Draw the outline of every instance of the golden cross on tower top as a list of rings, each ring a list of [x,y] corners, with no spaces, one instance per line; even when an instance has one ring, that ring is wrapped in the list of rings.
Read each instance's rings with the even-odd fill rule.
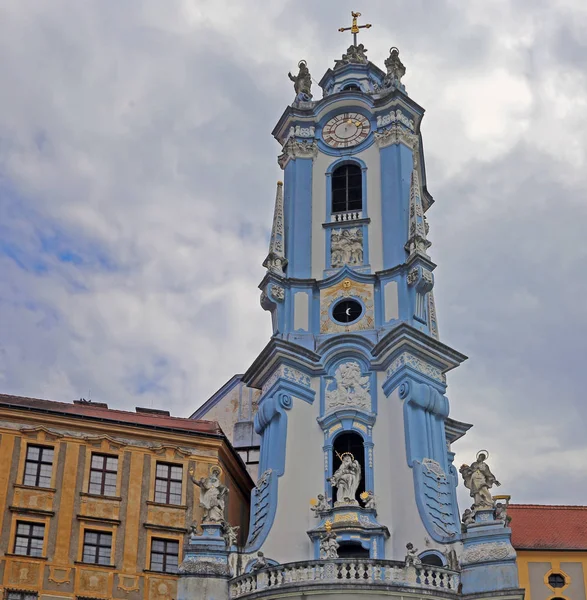
[[[359,25],[357,23],[357,19],[361,16],[360,12],[351,11],[352,19],[352,23],[351,27],[339,28],[340,32],[350,31],[353,35],[353,45],[356,46],[357,44],[357,35],[361,28],[371,28],[372,26],[371,24]]]

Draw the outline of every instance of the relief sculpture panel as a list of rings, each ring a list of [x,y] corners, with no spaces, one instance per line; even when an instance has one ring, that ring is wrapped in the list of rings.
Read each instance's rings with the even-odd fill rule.
[[[15,486],[13,504],[17,507],[32,510],[53,511],[53,500],[55,493],[53,490],[46,490],[28,489]]]
[[[148,508],[147,524],[156,525],[165,527],[184,528],[186,527],[186,508],[180,507],[176,508],[172,507],[166,507],[150,505]]]
[[[41,569],[44,565],[38,562],[14,560],[7,565],[7,585],[22,586],[38,586],[40,582]]]
[[[84,516],[96,518],[111,519],[118,520],[119,516],[120,500],[116,499],[97,498],[85,496],[82,496],[81,503],[80,516]]]
[[[110,597],[110,573],[92,569],[80,569],[77,573],[78,589],[79,595],[90,597]]]
[[[176,596],[177,583],[175,580],[158,577],[150,577],[148,585],[148,596],[149,600],[173,600]]]

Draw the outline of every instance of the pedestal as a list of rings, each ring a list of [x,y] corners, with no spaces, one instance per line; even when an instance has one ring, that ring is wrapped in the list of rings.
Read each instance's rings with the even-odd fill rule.
[[[463,535],[463,552],[460,559],[461,567],[462,595],[510,591],[515,595],[510,597],[523,599],[524,593],[519,587],[515,551],[511,543],[511,529],[504,526],[503,521],[495,521],[493,510],[477,510],[475,516],[475,523],[467,526],[467,531]],[[518,597],[515,592],[520,592]]]
[[[228,560],[229,552],[222,534],[222,525],[218,523],[202,523],[203,532],[201,536],[191,535],[184,549],[184,559],[179,568],[179,574],[177,600],[201,600],[205,598],[214,598],[214,600],[228,600],[229,596],[228,581],[232,576]]]

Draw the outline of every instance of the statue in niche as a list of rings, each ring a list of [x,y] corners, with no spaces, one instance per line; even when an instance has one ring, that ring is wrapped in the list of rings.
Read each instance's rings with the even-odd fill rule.
[[[384,88],[395,88],[402,89],[401,79],[406,74],[406,69],[399,57],[399,50],[395,47],[390,48],[390,56],[385,61],[385,65],[387,69],[387,73],[382,84]]]
[[[355,498],[356,494],[361,478],[361,465],[350,452],[346,452],[338,456],[341,460],[341,465],[329,480],[332,486],[337,488],[337,505],[354,504],[358,504]]]
[[[213,465],[210,469],[208,477],[204,478],[196,479],[192,468],[189,472],[193,483],[200,488],[200,507],[204,510],[203,523],[220,523],[224,522],[225,505],[228,493],[228,488],[220,481],[219,477],[222,472],[220,466]]]
[[[351,266],[363,265],[363,231],[361,227],[354,228],[348,228],[333,230],[331,236],[331,267],[336,268],[341,267],[347,264]]]
[[[332,525],[328,520],[325,525],[326,531],[320,540],[320,555],[321,559],[338,559],[338,550],[339,546],[336,533],[331,530]]]
[[[407,553],[405,559],[405,567],[411,567],[419,568],[422,566],[422,562],[418,555],[418,549],[414,547],[412,543],[410,542],[406,544]]]
[[[493,485],[500,486],[500,482],[494,476],[485,461],[488,457],[488,452],[484,450],[477,453],[476,459],[470,466],[465,464],[460,467],[459,471],[462,475],[465,487],[470,490],[470,496],[474,499],[473,510],[493,510],[494,506],[494,502],[491,494],[489,490]]]
[[[367,411],[371,409],[371,399],[369,391],[370,385],[370,381],[369,376],[362,376],[360,366],[357,362],[349,361],[338,366],[335,372],[334,378],[336,385],[335,389],[327,390],[325,394],[326,404],[327,410],[342,407],[353,407],[362,409]]]
[[[315,503],[310,509],[315,513],[315,517],[318,518],[320,513],[325,512],[331,510],[331,508],[329,500],[325,498],[324,494],[318,494]]]
[[[294,82],[294,88],[296,95],[296,101],[309,101],[312,97],[311,89],[312,81],[311,75],[308,69],[306,61],[302,60],[298,63],[299,73],[295,76],[289,72],[288,75],[289,79]]]

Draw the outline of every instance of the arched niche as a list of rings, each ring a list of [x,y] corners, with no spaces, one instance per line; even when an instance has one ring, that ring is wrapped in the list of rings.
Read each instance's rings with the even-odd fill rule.
[[[342,458],[345,453],[351,453],[361,466],[361,476],[358,488],[355,495],[351,500],[359,501],[360,494],[366,490],[366,452],[364,439],[358,432],[350,430],[351,431],[344,431],[335,437],[332,448],[332,475],[338,470],[342,463]],[[337,498],[337,490],[333,490],[333,498]]]

